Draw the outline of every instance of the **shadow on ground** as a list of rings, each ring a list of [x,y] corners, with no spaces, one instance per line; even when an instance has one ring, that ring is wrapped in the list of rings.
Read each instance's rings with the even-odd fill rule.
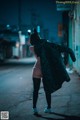
[[[54,118],[50,117],[52,118],[48,117],[45,117],[39,114],[34,116],[48,120],[80,120],[80,117],[78,116],[74,116],[70,115],[72,116],[60,114],[58,113],[53,113],[55,112],[51,113],[49,113],[55,115],[59,117],[64,117],[62,118]]]

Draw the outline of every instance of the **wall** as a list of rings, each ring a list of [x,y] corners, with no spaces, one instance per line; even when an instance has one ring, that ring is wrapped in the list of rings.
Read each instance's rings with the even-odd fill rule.
[[[74,66],[78,73],[80,74],[80,4],[79,4],[75,6],[74,13],[74,18],[72,22],[72,29],[73,31],[72,36],[73,44],[73,48],[75,52],[76,58],[76,63],[75,61]]]

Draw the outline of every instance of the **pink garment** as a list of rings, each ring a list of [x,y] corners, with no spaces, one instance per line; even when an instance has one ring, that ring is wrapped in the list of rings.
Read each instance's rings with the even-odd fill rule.
[[[32,77],[39,78],[43,77],[42,76],[41,67],[40,61],[40,57],[37,57],[37,56],[34,51],[34,46],[30,46],[30,48],[31,52],[35,55],[36,59],[36,61],[33,68],[32,73]]]

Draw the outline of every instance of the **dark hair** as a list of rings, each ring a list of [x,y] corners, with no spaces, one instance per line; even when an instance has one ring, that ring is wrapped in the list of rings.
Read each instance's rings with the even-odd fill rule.
[[[35,27],[33,30],[33,32],[38,34],[37,30],[36,29]]]
[[[36,29],[35,28],[33,34],[31,34],[30,38],[30,42],[32,46],[33,45],[39,44],[40,40],[40,38]]]

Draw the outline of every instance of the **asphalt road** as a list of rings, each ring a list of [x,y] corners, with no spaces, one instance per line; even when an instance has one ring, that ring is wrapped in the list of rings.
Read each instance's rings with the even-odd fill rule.
[[[31,74],[33,65],[29,65],[23,64],[25,65],[5,65],[4,67],[4,65],[0,67],[0,111],[8,110],[14,108],[14,107],[19,105],[22,102],[27,101],[32,99],[32,79]]]
[[[17,64],[18,63],[14,64],[10,63],[11,64],[7,64],[0,66],[0,111],[9,111],[9,114],[10,120],[39,120],[55,120],[56,117],[56,120],[62,120],[64,117],[64,120],[71,120],[75,119],[76,120],[80,120],[80,82],[79,78],[75,73],[71,74],[70,73],[71,80],[68,84],[66,81],[63,85],[63,87],[59,90],[52,94],[52,108],[54,112],[51,114],[46,114],[43,112],[44,108],[46,105],[46,101],[42,84],[39,92],[40,95],[38,101],[39,104],[38,105],[39,113],[42,115],[39,117],[37,117],[33,115],[32,108],[32,91],[33,87],[32,82],[32,76],[31,76],[33,64],[21,64],[23,63]]]

